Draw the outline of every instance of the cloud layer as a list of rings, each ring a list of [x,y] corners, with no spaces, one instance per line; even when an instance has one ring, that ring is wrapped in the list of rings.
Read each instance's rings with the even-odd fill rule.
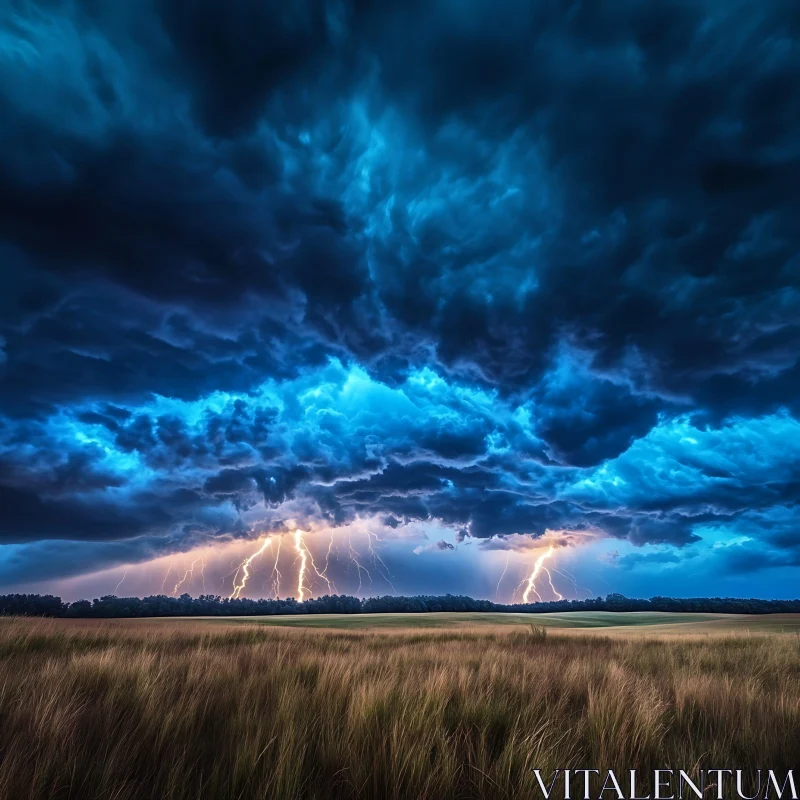
[[[452,528],[456,540],[576,530],[680,550],[708,536],[740,542],[715,563],[731,572],[800,564],[797,499],[800,476],[800,308],[798,19],[783,2],[519,4],[312,2],[197,2],[162,0],[132,4],[19,0],[0,31],[0,421],[0,544],[28,547],[50,540],[70,540],[80,554],[63,572],[96,569],[108,562],[108,542],[128,541],[128,559],[188,548],[201,537],[245,537],[295,518],[313,528],[373,519],[394,529],[422,520]]]

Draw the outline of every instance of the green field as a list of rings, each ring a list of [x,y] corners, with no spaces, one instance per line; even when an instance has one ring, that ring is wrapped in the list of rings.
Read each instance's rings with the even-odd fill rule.
[[[800,633],[800,614],[739,615],[648,612],[610,612],[598,611],[537,614],[450,612],[407,614],[399,613],[343,615],[335,614],[267,616],[263,617],[187,618],[239,623],[271,625],[286,627],[351,629],[431,628],[436,629],[470,626],[504,627],[536,624],[552,629],[591,631],[596,630],[603,633],[626,632],[706,634],[711,633],[773,632]]]

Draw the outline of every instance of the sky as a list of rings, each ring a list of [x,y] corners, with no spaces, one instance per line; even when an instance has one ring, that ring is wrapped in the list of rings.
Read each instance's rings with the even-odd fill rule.
[[[10,0],[0,26],[0,591],[56,592],[68,599],[106,594],[209,593],[250,597],[454,593],[503,600],[602,595],[796,597],[800,592],[800,85],[800,15],[784,0],[633,0],[531,3],[511,0],[147,1]]]

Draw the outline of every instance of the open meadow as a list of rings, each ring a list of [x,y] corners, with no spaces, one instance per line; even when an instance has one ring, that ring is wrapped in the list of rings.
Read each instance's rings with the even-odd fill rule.
[[[378,630],[390,628],[437,629],[461,629],[474,626],[492,628],[535,624],[553,631],[597,632],[604,635],[629,634],[659,635],[673,633],[683,636],[691,634],[800,633],[800,614],[764,614],[760,615],[696,613],[580,611],[557,613],[498,613],[444,612],[405,614],[401,613],[353,614],[305,614],[262,617],[210,617],[202,619],[220,622],[235,622],[293,627]]]
[[[635,768],[645,774],[660,766],[692,770],[719,767],[797,769],[800,752],[800,636],[797,616],[742,617],[727,615],[600,615],[357,615],[347,618],[285,618],[105,620],[0,619],[0,799],[49,798],[180,799],[198,798],[474,798],[541,797],[530,769],[539,768],[548,776],[555,767]]]

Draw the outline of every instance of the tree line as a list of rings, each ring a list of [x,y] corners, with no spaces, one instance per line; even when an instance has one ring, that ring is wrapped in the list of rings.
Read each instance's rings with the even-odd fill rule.
[[[192,596],[185,594],[178,597],[156,595],[143,598],[108,595],[94,600],[80,600],[68,603],[53,595],[23,594],[0,595],[0,615],[79,618],[163,617],[178,616],[251,616],[295,614],[331,614],[458,612],[502,612],[535,613],[580,611],[661,611],[665,612],[758,614],[800,612],[800,600],[770,600],[751,598],[685,598],[653,597],[649,599],[636,599],[613,593],[592,599],[512,604],[505,604],[456,595],[384,596],[365,599],[344,595],[333,595],[300,601],[293,598],[279,599],[231,599],[213,595]]]

